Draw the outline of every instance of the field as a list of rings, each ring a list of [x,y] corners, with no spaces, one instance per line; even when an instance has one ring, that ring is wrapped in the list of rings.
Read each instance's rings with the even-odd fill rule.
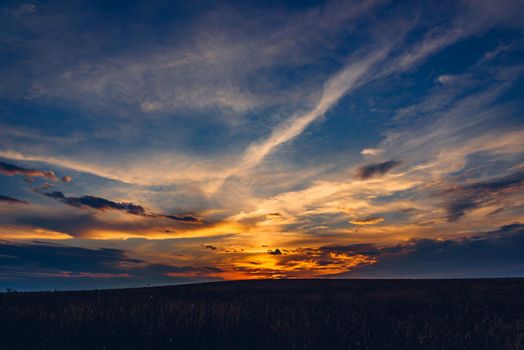
[[[5,349],[318,349],[524,349],[524,279],[478,279],[474,280],[276,280],[224,282],[177,286],[111,290],[67,292],[13,292],[0,294],[0,348]]]

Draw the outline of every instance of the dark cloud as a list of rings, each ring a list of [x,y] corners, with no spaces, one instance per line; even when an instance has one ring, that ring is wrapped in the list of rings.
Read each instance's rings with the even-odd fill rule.
[[[141,259],[130,258],[127,251],[119,249],[107,248],[91,249],[79,247],[73,247],[36,241],[30,244],[19,244],[5,241],[0,243],[0,288],[50,289],[59,288],[76,289],[82,287],[86,288],[134,286],[152,283],[166,283],[210,280],[206,275],[223,271],[219,268],[208,266],[174,266],[159,264],[151,264]]]
[[[142,206],[127,202],[115,202],[104,198],[87,195],[79,197],[68,197],[59,191],[50,192],[44,193],[42,194],[46,196],[58,200],[67,205],[80,208],[87,207],[102,211],[108,210],[114,210],[123,211],[128,213],[134,215],[152,218],[163,218],[180,222],[184,222],[193,223],[200,222],[200,219],[189,215],[183,216],[167,215],[154,213],[146,211]]]
[[[494,179],[488,181],[478,182],[466,185],[458,185],[447,192],[450,198],[446,204],[447,218],[450,222],[455,221],[466,215],[468,211],[492,203],[501,198],[511,193],[522,189],[524,182],[524,171],[520,170],[507,176]]]
[[[146,216],[146,211],[142,206],[131,203],[123,202],[114,202],[103,198],[92,196],[87,195],[80,197],[66,197],[62,192],[58,191],[54,191],[52,192],[44,193],[45,196],[59,200],[64,203],[71,206],[76,207],[90,207],[99,210],[103,211],[109,209],[124,211],[134,215]]]
[[[41,228],[48,230],[65,233],[75,237],[80,237],[88,234],[91,230],[102,229],[126,229],[131,232],[134,227],[126,226],[120,223],[112,223],[108,224],[98,219],[93,213],[87,212],[66,212],[66,213],[58,211],[41,213],[42,212],[26,210],[28,211],[18,212],[16,215],[0,217],[0,224],[11,224]]]
[[[0,161],[0,174],[10,176],[19,175],[23,175],[29,178],[36,177],[44,177],[52,180],[57,182],[57,177],[53,171],[48,171],[32,169],[24,168],[13,164],[7,163]]]
[[[151,216],[166,218],[176,221],[178,221],[192,223],[196,223],[201,221],[200,219],[194,216],[188,215],[179,216],[175,215],[154,214],[152,214],[152,213],[148,215]]]
[[[375,247],[370,250],[377,258],[377,262],[372,264],[360,265],[348,272],[337,276],[342,277],[389,278],[444,278],[483,277],[524,276],[524,226],[518,223],[505,226],[495,231],[489,232],[473,237],[455,240],[420,239],[389,247]]]
[[[101,248],[103,249],[91,249],[76,247],[71,247],[55,244],[38,243],[36,244],[24,244],[6,243],[0,245],[0,268],[5,269],[11,267],[16,267],[16,269],[33,270],[36,272],[43,272],[49,270],[94,273],[116,273],[121,271],[117,266],[122,263],[140,263],[143,261],[134,259],[129,260],[126,256],[124,251],[117,249]]]
[[[267,253],[271,255],[282,255],[282,254],[281,250],[277,248],[278,249],[272,250],[268,250]]]
[[[212,250],[217,250],[217,247],[212,245],[203,245],[204,248]]]
[[[356,225],[371,225],[378,224],[384,221],[384,218],[380,217],[376,217],[372,216],[373,217],[359,218],[351,219],[350,222],[351,224]]]
[[[28,202],[14,198],[8,196],[0,195],[0,203],[17,204],[28,204]]]
[[[369,256],[374,256],[380,254],[380,250],[373,244],[369,243],[364,243],[362,244],[357,244],[338,246],[328,246],[320,247],[319,250],[326,253],[341,253],[345,254],[349,256],[361,254]]]
[[[374,163],[363,166],[359,168],[357,175],[358,178],[363,179],[367,179],[378,175],[382,175],[386,173],[392,169],[392,168],[401,164],[401,161],[391,160],[386,162],[378,163]]]

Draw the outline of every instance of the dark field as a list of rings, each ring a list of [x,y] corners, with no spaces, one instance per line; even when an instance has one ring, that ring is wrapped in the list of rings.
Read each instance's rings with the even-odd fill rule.
[[[494,279],[490,280],[278,280],[229,282],[167,287],[75,292],[0,293],[0,348],[5,349],[216,349],[481,349],[524,349],[524,279]]]

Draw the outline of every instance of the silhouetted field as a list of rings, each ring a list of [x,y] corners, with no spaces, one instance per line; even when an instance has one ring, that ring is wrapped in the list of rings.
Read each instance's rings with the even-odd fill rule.
[[[0,349],[260,349],[524,349],[524,279],[494,279],[490,280],[277,280],[226,282],[166,287],[72,292],[0,293]]]

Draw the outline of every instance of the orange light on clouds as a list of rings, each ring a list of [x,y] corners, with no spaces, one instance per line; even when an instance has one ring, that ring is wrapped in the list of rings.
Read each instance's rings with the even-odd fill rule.
[[[65,240],[73,238],[71,235],[61,232],[37,228],[21,226],[2,226],[0,229],[0,239],[9,240],[36,240],[34,239],[43,240]]]

